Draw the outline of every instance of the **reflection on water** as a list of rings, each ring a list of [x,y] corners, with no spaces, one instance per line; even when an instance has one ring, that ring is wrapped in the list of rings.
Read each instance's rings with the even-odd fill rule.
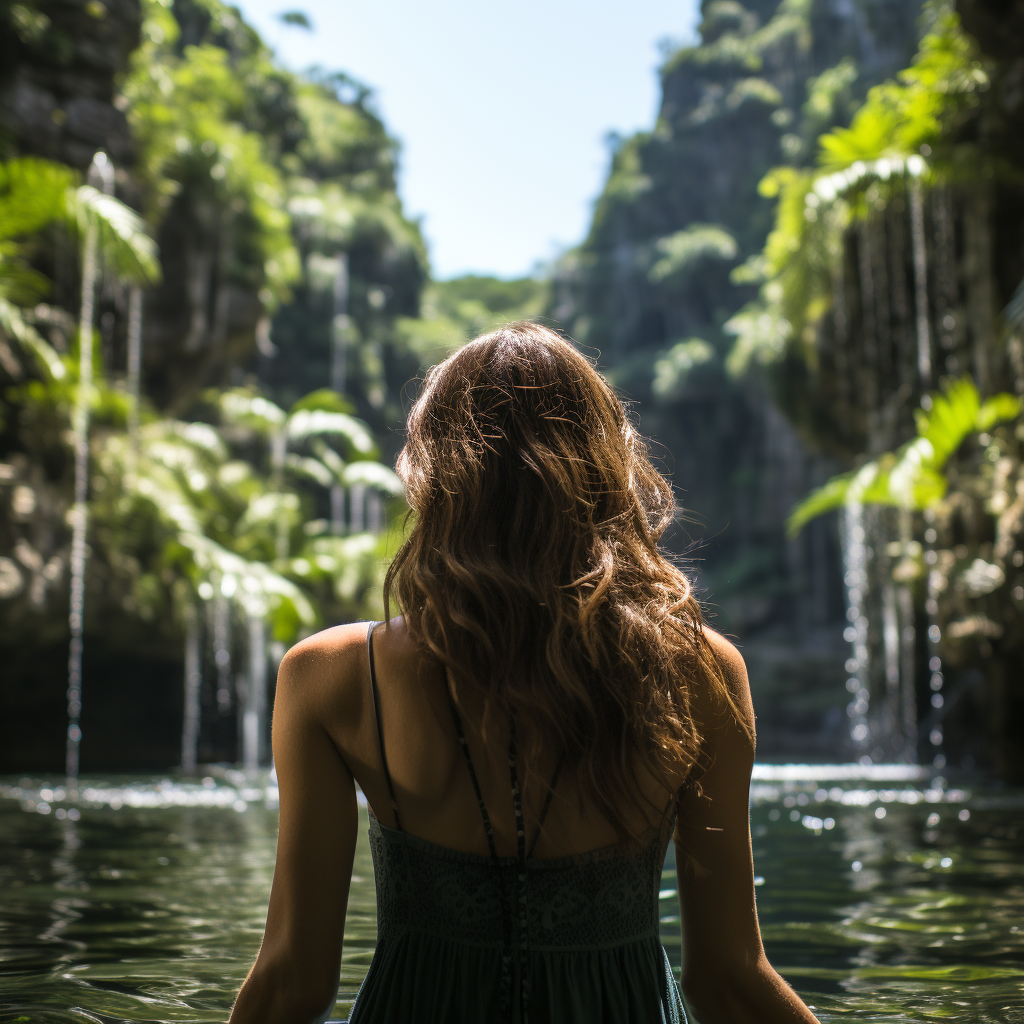
[[[1024,1023],[1024,793],[974,786],[971,791],[905,766],[844,767],[760,766],[752,790],[752,820],[762,928],[770,959],[816,1009],[821,1021]],[[188,785],[155,778],[128,786],[113,780],[86,780],[74,805],[58,787],[22,779],[0,786],[0,1022],[222,1022],[259,945],[273,868],[276,827],[276,788],[224,772],[221,777]],[[364,828],[356,855],[337,1015],[345,1017],[372,956],[375,928],[372,869]],[[662,882],[663,940],[676,967],[680,954],[671,852]]]

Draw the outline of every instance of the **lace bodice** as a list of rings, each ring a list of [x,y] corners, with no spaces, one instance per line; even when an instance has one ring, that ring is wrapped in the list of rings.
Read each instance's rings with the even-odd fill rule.
[[[379,937],[383,941],[410,929],[450,942],[501,949],[504,941],[501,893],[516,890],[519,865],[517,857],[493,859],[444,847],[399,830],[383,826],[371,813],[369,835],[376,877]],[[657,834],[638,854],[629,855],[614,847],[579,856],[526,862],[526,938],[531,950],[565,950],[613,946],[659,935],[658,892],[664,849]],[[514,929],[511,938],[515,948],[519,929]]]

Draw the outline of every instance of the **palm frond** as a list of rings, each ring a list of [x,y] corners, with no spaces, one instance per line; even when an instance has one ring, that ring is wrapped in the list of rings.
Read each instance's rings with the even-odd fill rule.
[[[808,521],[828,511],[853,502],[890,505],[916,510],[926,509],[942,499],[948,490],[948,481],[943,471],[950,458],[970,435],[987,430],[1021,415],[1022,401],[1009,393],[1000,393],[982,403],[976,386],[969,376],[948,383],[943,392],[931,393],[928,407],[919,409],[915,415],[918,436],[893,453],[886,453],[853,474],[849,473],[834,477],[796,505],[787,520],[787,532],[794,537]]]
[[[404,494],[404,486],[401,480],[392,470],[380,463],[369,461],[357,461],[347,465],[341,473],[341,481],[345,486],[362,485],[374,488],[394,496],[400,496]]]
[[[1010,421],[1020,416],[1024,405],[1019,397],[1004,392],[996,395],[982,403],[977,415],[976,428],[980,431],[988,431],[1000,423]]]
[[[339,412],[331,412],[315,409],[301,409],[288,417],[285,429],[290,440],[301,440],[313,437],[334,436],[343,438],[358,455],[368,456],[375,454],[377,449],[372,435],[367,427],[353,416]]]
[[[322,462],[315,458],[300,456],[290,452],[286,459],[286,466],[291,472],[307,478],[324,487],[329,487],[337,482],[336,475]]]
[[[147,232],[141,217],[119,200],[100,191],[89,185],[81,185],[76,188],[68,188],[65,194],[67,216],[84,238],[88,224],[93,223],[98,230],[100,251],[105,261],[114,267],[120,277],[134,284],[156,283],[161,275],[156,244]]]
[[[971,377],[964,377],[947,384],[944,393],[931,394],[931,408],[916,410],[915,417],[918,436],[928,440],[933,448],[931,464],[937,468],[941,468],[969,435],[977,429],[976,423],[980,405],[980,395]]]
[[[829,511],[844,506],[855,474],[845,473],[833,477],[824,484],[811,492],[794,507],[786,521],[786,529],[789,536],[795,537],[809,521]]]
[[[275,435],[286,422],[286,413],[276,404],[260,395],[241,388],[220,393],[215,397],[222,415],[227,422],[254,430],[265,436]]]
[[[41,368],[51,379],[59,380],[65,377],[65,367],[58,354],[27,321],[20,308],[0,297],[0,330],[34,356]]]
[[[320,388],[306,395],[295,403],[289,412],[293,414],[304,409],[353,414],[355,410],[351,401],[340,393],[330,388]]]

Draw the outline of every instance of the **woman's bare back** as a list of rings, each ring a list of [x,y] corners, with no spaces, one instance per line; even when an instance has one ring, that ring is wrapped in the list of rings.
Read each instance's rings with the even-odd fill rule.
[[[489,851],[479,807],[459,744],[450,708],[443,666],[419,650],[410,639],[401,617],[374,629],[373,647],[380,698],[381,728],[403,829],[421,838],[453,849],[487,855]],[[381,761],[367,659],[359,680],[339,681],[339,689],[357,686],[361,694],[342,694],[324,723],[376,816],[384,825],[396,825]],[[461,721],[492,825],[499,855],[515,855],[516,833],[509,779],[507,726],[496,728],[486,743],[480,732],[480,698],[468,694]],[[571,772],[562,770],[533,855],[540,859],[557,858],[611,846],[620,839],[612,824],[594,808],[580,804]],[[531,833],[543,806],[558,760],[558,751],[547,751],[523,784],[523,813]],[[671,794],[652,778],[632,807],[624,809],[638,833],[671,815]],[[367,629],[361,624],[320,633],[324,643],[336,632],[338,644],[352,644],[351,631]],[[685,781],[687,765],[680,765],[675,790]]]

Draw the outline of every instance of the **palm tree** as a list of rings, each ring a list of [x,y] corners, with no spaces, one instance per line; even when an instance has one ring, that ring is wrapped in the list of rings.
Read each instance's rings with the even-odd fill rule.
[[[87,240],[93,230],[99,255],[106,267],[110,267],[123,281],[152,283],[161,276],[155,245],[138,215],[115,197],[105,194],[92,185],[80,183],[76,172],[66,165],[34,157],[19,157],[0,163],[0,331],[36,361],[41,371],[54,380],[64,378],[66,369],[55,349],[37,332],[26,309],[33,307],[46,292],[50,282],[27,262],[27,240],[52,224],[61,224],[73,235]]]

